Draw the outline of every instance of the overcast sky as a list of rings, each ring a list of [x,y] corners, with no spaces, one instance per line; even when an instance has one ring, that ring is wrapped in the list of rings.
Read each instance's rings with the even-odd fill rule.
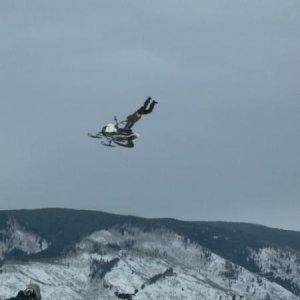
[[[173,217],[191,220],[226,220],[259,223],[276,227],[300,230],[300,54],[300,4],[298,0],[183,1],[173,0],[156,1],[94,0],[77,1],[1,0],[0,8],[0,209],[63,207],[98,210],[149,217]],[[156,97],[159,103],[152,115],[145,116],[134,128],[141,136],[134,149],[107,148],[86,136],[86,132],[96,132],[102,124],[111,121],[116,114],[122,119],[141,105],[147,96]]]

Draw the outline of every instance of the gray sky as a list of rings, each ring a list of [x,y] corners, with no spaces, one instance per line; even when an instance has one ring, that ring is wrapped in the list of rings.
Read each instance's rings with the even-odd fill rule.
[[[260,223],[272,226],[300,230],[300,87],[299,83],[300,61],[300,1],[278,0],[226,1],[221,0],[187,1],[170,0],[160,1],[90,0],[80,1],[1,0],[0,5],[0,192],[0,209],[51,207],[66,207],[98,210],[151,217],[170,217],[199,220],[228,220]],[[106,148],[86,136],[88,131],[96,132],[101,124],[112,120],[115,114],[122,118],[139,107],[148,95],[158,98],[159,105],[153,114],[144,118],[135,128],[141,136],[134,149]]]

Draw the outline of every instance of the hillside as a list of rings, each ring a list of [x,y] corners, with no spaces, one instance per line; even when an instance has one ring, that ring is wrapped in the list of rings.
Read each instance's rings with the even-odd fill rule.
[[[31,280],[40,282],[42,289],[49,299],[54,296],[63,299],[71,299],[77,295],[78,299],[96,299],[104,294],[108,297],[116,298],[115,293],[132,293],[137,289],[136,299],[157,298],[155,297],[198,299],[214,299],[235,294],[250,299],[298,299],[300,295],[300,232],[275,229],[253,224],[217,222],[189,222],[172,219],[149,219],[118,215],[94,211],[84,211],[52,208],[54,209],[0,211],[0,259],[2,265],[0,275],[0,296],[10,296]],[[61,282],[62,273],[66,282]]]

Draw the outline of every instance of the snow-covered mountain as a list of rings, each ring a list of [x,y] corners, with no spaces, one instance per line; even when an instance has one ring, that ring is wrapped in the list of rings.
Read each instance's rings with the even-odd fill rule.
[[[91,211],[80,211],[60,209],[47,209],[28,211],[0,211],[0,299],[15,295],[19,289],[23,289],[26,284],[33,281],[40,285],[43,299],[116,299],[121,298],[146,299],[232,299],[233,294],[238,299],[300,299],[300,233],[296,232],[273,229],[262,226],[240,223],[200,222],[186,222],[170,219],[147,219],[109,214]]]
[[[48,244],[46,240],[44,240],[35,234],[33,233],[22,230],[18,223],[15,219],[7,220],[7,227],[0,231],[0,260],[4,260],[11,252],[20,251],[27,254],[32,254],[40,252],[48,248]]]

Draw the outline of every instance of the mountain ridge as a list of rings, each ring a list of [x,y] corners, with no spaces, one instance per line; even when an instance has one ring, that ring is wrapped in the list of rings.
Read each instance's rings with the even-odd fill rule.
[[[262,225],[241,222],[203,221],[184,221],[171,218],[147,218],[114,214],[92,210],[81,210],[61,208],[45,208],[41,209],[0,210],[0,264],[16,263],[33,262],[37,263],[49,260],[61,259],[73,253],[78,253],[77,245],[97,232],[103,233],[108,232],[116,241],[109,248],[101,243],[107,238],[106,236],[99,241],[88,242],[89,245],[97,243],[86,251],[93,251],[99,248],[104,253],[109,253],[113,259],[120,258],[116,253],[124,251],[132,254],[132,249],[127,247],[134,241],[141,246],[137,251],[148,254],[153,252],[144,249],[149,241],[145,241],[146,236],[151,239],[153,250],[155,247],[154,236],[158,236],[158,249],[165,248],[163,240],[170,232],[174,235],[170,244],[178,245],[173,241],[180,237],[181,248],[180,253],[184,253],[184,245],[194,245],[203,249],[194,257],[205,257],[205,252],[209,251],[208,261],[203,261],[204,266],[209,263],[211,255],[217,255],[220,266],[215,266],[225,279],[230,276],[239,280],[241,274],[247,274],[240,267],[251,273],[253,277],[262,278],[271,284],[273,282],[295,295],[300,297],[300,238],[300,232],[273,228]],[[121,244],[118,232],[130,232],[138,231],[139,239],[133,235]],[[169,262],[168,268],[175,268],[182,264],[177,260],[178,265]],[[165,249],[166,253],[174,253],[176,246]],[[208,280],[213,280],[207,271],[204,276]],[[216,286],[221,286],[223,282],[219,281]],[[172,261],[178,259],[172,256]],[[160,275],[152,274],[155,278]],[[160,259],[164,260],[162,253]],[[182,273],[178,271],[178,277]],[[166,276],[171,280],[172,276]],[[243,275],[247,277],[251,275]]]
[[[30,208],[26,209],[22,208],[20,209],[0,209],[0,213],[23,212],[30,212],[35,211],[33,212],[54,211],[84,212],[93,213],[99,213],[114,216],[118,216],[135,218],[147,220],[155,220],[162,221],[164,220],[177,221],[189,223],[210,223],[223,225],[221,224],[245,225],[248,225],[266,228],[281,231],[295,233],[300,233],[300,230],[296,230],[277,227],[275,227],[258,223],[239,221],[227,221],[219,220],[215,221],[207,220],[187,220],[174,217],[144,217],[133,214],[123,214],[103,211],[95,209],[81,209],[61,207],[45,207],[43,208]]]

